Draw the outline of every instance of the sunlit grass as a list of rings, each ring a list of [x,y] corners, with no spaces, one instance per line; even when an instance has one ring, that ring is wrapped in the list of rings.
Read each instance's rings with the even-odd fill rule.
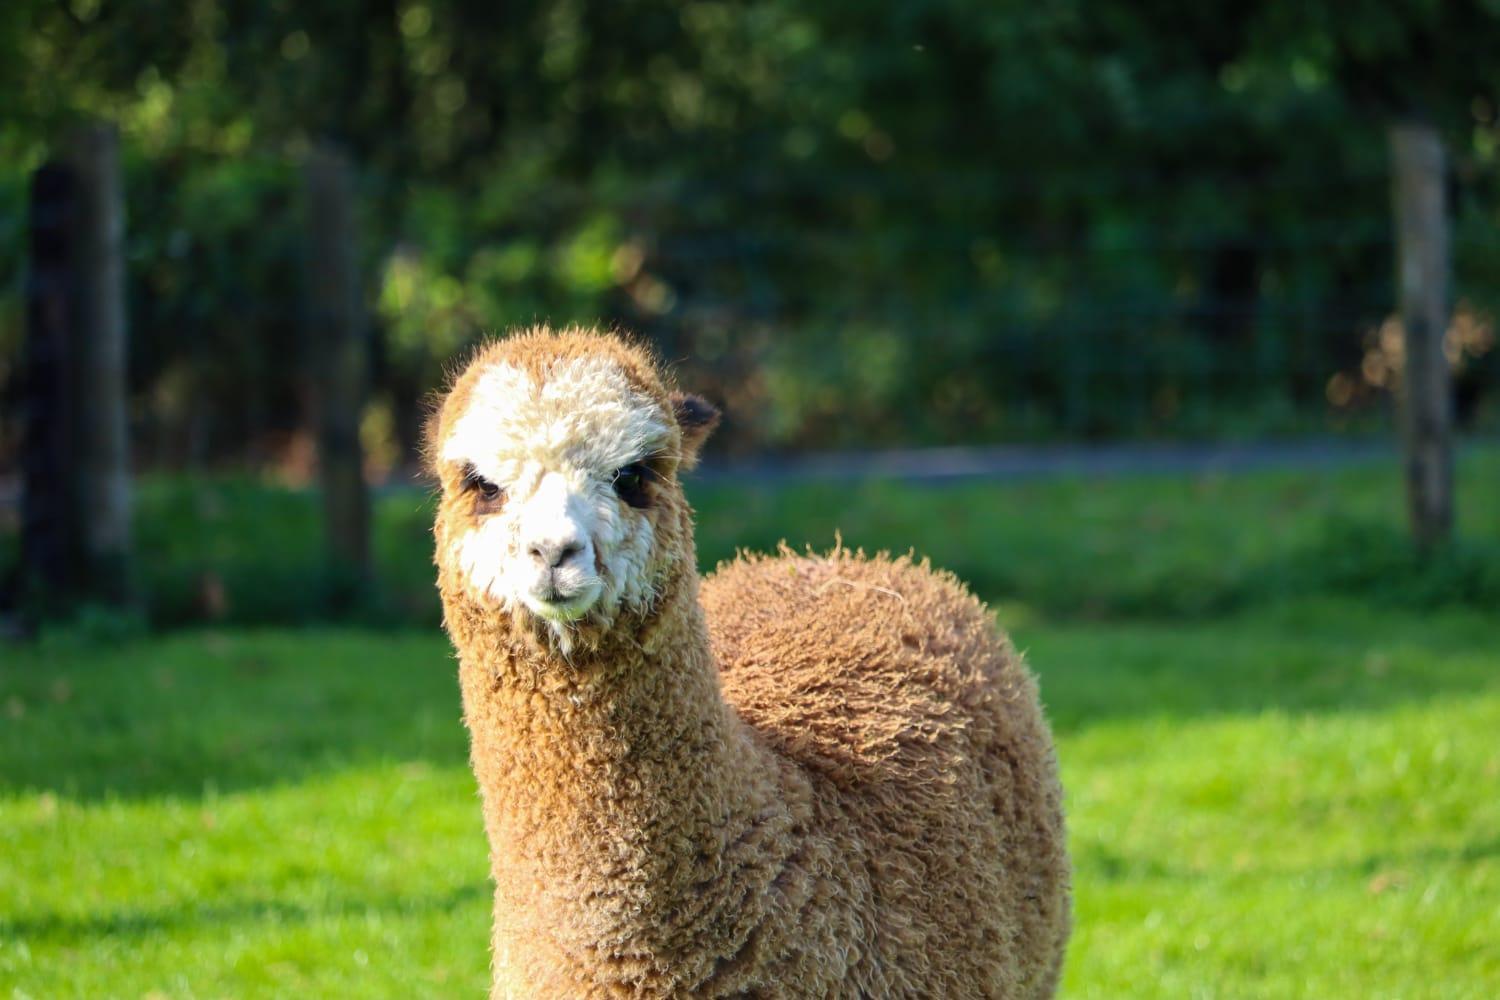
[[[1327,606],[1318,613],[1196,626],[1108,626],[1038,630],[1032,652],[1058,725],[1070,807],[1078,924],[1066,980],[1069,993],[1082,996],[1488,997],[1500,984],[1500,798],[1492,794],[1500,772],[1500,624],[1464,616],[1382,619]]]
[[[488,893],[479,808],[467,767],[452,660],[440,635],[318,631],[197,632],[110,647],[53,639],[5,655],[0,687],[0,983],[20,996],[481,996],[486,985]],[[1064,986],[1075,996],[1493,996],[1500,987],[1500,740],[1500,623],[1472,613],[1403,614],[1330,601],[1198,623],[1057,623],[1018,606],[999,607],[1037,670],[1060,739],[1076,868],[1077,927]]]
[[[380,995],[483,995],[488,922],[485,856],[474,787],[465,762],[452,661],[441,638],[322,633],[198,634],[138,642],[120,651],[67,644],[22,653],[0,676],[7,716],[0,729],[0,949],[0,980],[38,998],[59,996]]]

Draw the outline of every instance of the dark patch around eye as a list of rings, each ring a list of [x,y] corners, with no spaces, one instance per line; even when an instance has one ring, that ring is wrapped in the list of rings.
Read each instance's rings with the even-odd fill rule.
[[[649,507],[651,498],[648,487],[662,477],[647,461],[640,461],[623,466],[614,473],[612,481],[613,488],[620,499],[632,507],[642,509]]]
[[[503,488],[479,475],[472,465],[465,465],[460,490],[474,498],[474,512],[477,515],[493,513],[503,508],[506,496]]]

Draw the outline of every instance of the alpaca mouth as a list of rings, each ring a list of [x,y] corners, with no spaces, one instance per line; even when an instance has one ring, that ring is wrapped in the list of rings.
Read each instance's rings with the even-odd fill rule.
[[[539,617],[554,622],[572,622],[584,617],[597,602],[601,588],[597,583],[592,583],[570,590],[559,589],[554,583],[543,586],[527,597],[525,602],[530,610]]]

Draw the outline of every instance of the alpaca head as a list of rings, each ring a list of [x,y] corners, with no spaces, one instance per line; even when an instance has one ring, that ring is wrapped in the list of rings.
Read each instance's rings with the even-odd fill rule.
[[[495,614],[552,641],[566,653],[578,639],[593,643],[625,614],[646,616],[663,588],[693,561],[690,513],[677,479],[678,471],[696,460],[698,448],[717,420],[718,411],[700,399],[672,391],[647,353],[613,336],[578,330],[556,333],[539,328],[495,342],[480,350],[458,377],[430,423],[429,450],[442,490],[436,529],[437,557],[447,600],[459,600],[480,614]]]

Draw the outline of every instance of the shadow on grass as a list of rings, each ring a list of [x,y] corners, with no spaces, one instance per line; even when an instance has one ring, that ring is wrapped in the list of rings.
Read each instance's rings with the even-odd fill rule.
[[[1050,720],[1060,736],[1112,721],[1145,718],[1186,719],[1270,711],[1311,714],[1375,710],[1452,693],[1486,690],[1500,685],[1500,622],[1467,610],[1404,615],[1355,603],[1301,602],[1219,621],[1049,624],[1014,622],[1013,637],[1039,678]],[[1007,624],[1006,608],[997,616]]]
[[[373,913],[388,916],[425,916],[450,913],[490,897],[489,882],[473,882],[440,894],[421,896],[408,895],[333,899],[314,905],[277,900],[255,899],[218,904],[184,906],[158,910],[128,910],[72,917],[53,914],[13,920],[0,920],[0,937],[14,940],[59,939],[65,942],[101,937],[110,939],[221,928],[258,923],[285,925],[321,923],[342,917],[362,917]]]
[[[0,669],[0,791],[48,790],[80,800],[201,795],[279,783],[369,762],[422,761],[441,767],[464,768],[467,746],[452,655],[442,634],[318,630],[181,634],[112,646],[55,644],[22,650]],[[1120,720],[1258,713],[1270,709],[1312,714],[1371,709],[1500,685],[1500,625],[1473,613],[1394,615],[1357,606],[1303,605],[1210,623],[1028,624],[1000,611],[1041,680],[1043,696],[1059,736]]]
[[[1500,856],[1500,836],[1479,842],[1448,847],[1435,846],[1405,851],[1383,851],[1343,861],[1297,865],[1258,864],[1252,861],[1235,867],[1233,875],[1246,878],[1299,878],[1324,875],[1345,875],[1374,876],[1385,871],[1420,868],[1435,865],[1468,865]],[[1136,858],[1095,843],[1085,843],[1075,846],[1074,861],[1076,871],[1110,880],[1140,878],[1201,883],[1206,873],[1203,867],[1170,863],[1157,858]]]

